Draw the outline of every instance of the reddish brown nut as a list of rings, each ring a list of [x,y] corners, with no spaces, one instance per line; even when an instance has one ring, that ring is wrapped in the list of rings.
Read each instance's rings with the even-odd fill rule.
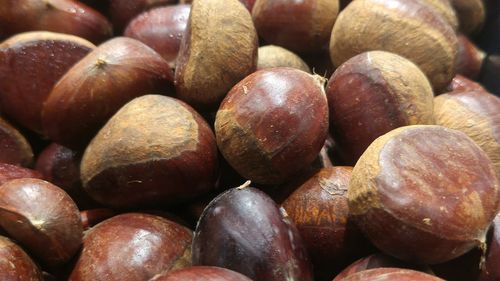
[[[369,280],[378,281],[445,281],[445,280],[428,274],[417,271],[407,269],[393,268],[378,268],[362,271],[351,275],[338,281],[365,281]]]
[[[284,48],[278,46],[272,45],[266,45],[268,46],[259,47],[258,52],[258,59],[257,68],[258,70],[266,68],[281,67],[289,67],[298,69],[306,72],[311,73],[311,72],[308,66],[299,56],[292,52]]]
[[[297,189],[283,202],[282,206],[296,226],[305,244],[314,266],[316,279],[321,275],[327,275],[331,279],[336,273],[355,260],[371,252],[373,248],[350,218],[348,209],[347,190],[351,176],[352,167],[333,167],[322,169]]]
[[[137,213],[129,213],[113,217],[100,223],[86,233],[82,252],[70,276],[69,281],[148,281],[156,275],[168,271],[190,266],[191,252],[192,231],[182,226],[163,218],[153,215]]]
[[[68,195],[61,189],[43,180],[25,178],[12,180],[0,186],[0,225],[10,236],[18,241],[45,264],[49,266],[57,266],[68,262],[78,251],[82,242],[83,231],[78,208]]]
[[[324,79],[317,75],[313,76],[299,70],[290,68],[272,68],[258,71],[248,76],[232,88],[218,110],[215,122],[215,130],[219,149],[231,166],[244,177],[258,183],[267,184],[279,184],[289,180],[291,176],[314,161],[325,141],[328,129],[328,107],[323,87]]]
[[[6,0],[0,7],[0,25],[5,36],[28,31],[42,30],[75,35],[86,39],[94,43],[99,43],[112,36],[112,29],[111,25],[106,18],[96,11],[78,1],[68,0]]]
[[[420,125],[398,128],[378,138],[372,143],[361,157],[354,168],[348,191],[349,210],[358,225],[371,241],[376,246],[384,252],[406,261],[433,264],[447,261],[459,256],[476,247],[485,243],[487,229],[498,211],[500,204],[500,187],[493,164],[484,151],[468,137],[464,133],[439,126],[428,126]]]
[[[5,281],[43,281],[44,279],[40,271],[36,265],[26,253],[17,245],[6,237],[0,236],[0,280]]]
[[[487,91],[481,85],[461,75],[456,75],[448,86],[445,91],[445,93],[454,92],[478,91]]]
[[[476,80],[480,73],[484,59],[486,54],[482,51],[464,35],[458,35],[458,41],[459,45],[456,63],[456,73],[468,77],[468,78]]]
[[[120,33],[134,17],[145,11],[155,7],[164,6],[173,4],[177,1],[173,0],[109,0],[109,13],[111,17],[113,25],[115,29],[116,33]]]
[[[162,274],[150,280],[151,281],[216,281],[252,281],[249,278],[237,272],[227,269],[219,267],[207,266],[193,266],[174,271],[168,272],[166,274]]]
[[[193,265],[201,265],[218,266],[230,269],[243,274],[254,280],[279,281],[291,280],[312,281],[312,269],[302,240],[296,228],[287,216],[285,211],[279,208],[271,198],[261,191],[247,186],[249,182],[241,186],[228,190],[217,197],[206,207],[199,220],[193,238]]]
[[[70,35],[47,32],[29,32],[14,36],[0,44],[0,82],[0,105],[3,113],[18,123],[38,133],[42,132],[41,113],[43,105],[54,85],[71,67],[88,53],[96,47],[85,39]]]
[[[21,167],[14,165],[4,163],[0,163],[0,186],[5,183],[9,181],[14,179],[29,178],[34,178],[43,179],[43,176],[37,171]]]
[[[330,79],[327,88],[327,95],[329,106],[330,130],[342,157],[349,165],[353,165],[369,145],[378,137],[396,128],[407,125],[428,124],[434,124],[433,111],[433,92],[428,80],[418,67],[410,61],[400,56],[391,53],[379,51],[370,51],[353,57],[339,67]]]
[[[87,230],[99,223],[114,216],[115,212],[114,211],[110,209],[101,208],[99,209],[93,209],[81,211],[80,214],[81,219],[83,228],[85,230]]]
[[[257,61],[258,38],[250,14],[238,0],[194,0],[192,6],[187,28],[182,41],[175,71],[176,89],[177,96],[192,106],[202,109],[217,109],[220,103],[230,89],[238,82],[256,69]]]
[[[498,266],[500,258],[500,213],[494,220],[489,235],[489,241],[484,265],[481,271],[479,279],[476,281],[495,281],[500,280],[500,267]]]
[[[170,6],[156,8],[141,14],[132,20],[128,25],[124,32],[124,36],[130,37],[140,41],[149,46],[157,52],[169,63],[172,68],[175,68],[176,61],[178,54],[182,38],[185,31],[190,11],[190,5],[174,5]]]
[[[388,51],[402,56],[417,64],[427,76],[433,86],[434,90],[439,91],[447,86],[454,76],[455,60],[458,45],[456,36],[454,31],[447,22],[431,8],[418,1],[398,0],[362,0],[352,2],[339,16],[333,29],[330,44],[330,55],[335,66],[339,66],[353,56],[367,51],[376,50]]]
[[[339,10],[339,0],[310,0],[300,1],[274,0],[260,0],[255,3],[252,12],[252,17],[259,35],[268,43],[284,47],[294,52],[301,53],[314,53],[321,50],[328,43],[331,32]]]
[[[32,149],[30,145],[22,134],[15,128],[0,116],[0,163],[6,163],[15,165],[26,166],[31,166],[33,162],[33,153]]]
[[[460,92],[445,94],[438,96],[434,99],[434,112],[436,124],[453,129],[461,131],[467,135],[481,147],[491,160],[496,170],[497,175],[500,179],[500,98],[483,91],[468,91],[466,92]]]
[[[56,142],[71,148],[80,148],[84,147],[113,114],[126,103],[136,97],[150,93],[173,94],[173,74],[167,62],[153,50],[137,40],[120,36],[101,45],[72,67],[56,84],[45,102],[42,114],[42,119],[44,131],[49,138]]]
[[[485,8],[483,0],[450,0],[450,1],[454,8],[458,17],[460,24],[460,29],[463,33],[468,34],[474,34],[481,30],[483,26],[486,16]]]
[[[171,204],[201,195],[213,189],[217,175],[217,149],[214,135],[207,123],[188,105],[173,98],[156,95],[147,95],[130,101],[116,113],[100,131],[86,149],[81,164],[81,178],[84,187],[95,200],[107,206],[129,208],[145,205]]]

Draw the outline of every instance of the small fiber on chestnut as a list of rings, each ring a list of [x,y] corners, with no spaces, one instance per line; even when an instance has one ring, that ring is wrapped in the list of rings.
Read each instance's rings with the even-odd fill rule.
[[[210,266],[193,266],[177,270],[168,272],[157,276],[149,281],[252,281],[247,277],[239,273],[225,268]]]
[[[0,280],[5,281],[43,281],[44,279],[41,272],[33,261],[26,252],[12,241],[6,237],[0,236]]]
[[[298,69],[306,72],[311,73],[311,71],[307,64],[297,55],[290,51],[284,48],[278,46],[272,45],[266,45],[268,46],[259,47],[258,52],[258,59],[257,68],[258,70],[266,68],[281,67],[289,67]]]
[[[22,166],[31,166],[33,162],[33,152],[31,146],[25,138],[20,132],[4,119],[0,117],[0,163],[4,163]]]

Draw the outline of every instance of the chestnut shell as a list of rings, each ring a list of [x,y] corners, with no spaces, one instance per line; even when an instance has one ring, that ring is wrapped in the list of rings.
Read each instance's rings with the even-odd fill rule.
[[[151,281],[252,281],[248,277],[236,272],[225,268],[209,266],[194,266],[192,267],[187,267],[182,269],[169,272],[165,274],[160,275],[150,280]]]
[[[43,281],[44,279],[38,267],[23,249],[7,238],[0,235],[0,280],[5,281]]]

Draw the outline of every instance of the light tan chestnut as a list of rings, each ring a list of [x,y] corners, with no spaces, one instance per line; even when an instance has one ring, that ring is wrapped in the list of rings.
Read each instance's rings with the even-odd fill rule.
[[[290,67],[294,68],[310,73],[311,71],[309,67],[299,56],[292,52],[284,48],[278,46],[272,45],[266,45],[268,46],[259,47],[258,52],[258,61],[257,68],[258,70],[266,68],[279,67]]]
[[[238,0],[193,0],[191,12],[188,22],[187,29],[180,48],[175,76],[177,96],[192,106],[205,109],[216,109],[231,87],[256,69],[257,61],[258,38],[249,12]]]

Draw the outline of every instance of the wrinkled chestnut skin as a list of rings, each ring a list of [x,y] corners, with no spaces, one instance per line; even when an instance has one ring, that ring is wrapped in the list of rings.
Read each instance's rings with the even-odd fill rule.
[[[478,91],[486,91],[486,89],[482,86],[479,84],[461,75],[456,75],[446,89],[445,93],[454,92]]]
[[[482,51],[472,42],[464,35],[457,35],[458,43],[458,53],[456,59],[456,73],[464,76],[471,79],[476,80],[480,73],[482,67],[483,61],[486,56],[486,54]]]
[[[111,25],[104,16],[91,8],[78,1],[66,0],[5,0],[0,7],[0,25],[2,29],[0,33],[7,36],[23,32],[37,30],[42,30],[55,32],[75,35],[86,39],[96,44],[105,40],[112,36],[112,29]]]
[[[241,273],[254,280],[278,281],[293,280],[309,281],[313,280],[312,269],[307,256],[307,252],[296,228],[286,215],[283,209],[280,210],[270,197],[261,191],[254,188],[241,186],[243,187],[228,190],[217,197],[206,207],[198,222],[193,239],[193,265],[204,265],[224,267]]]
[[[479,279],[476,281],[495,281],[500,280],[500,269],[499,265],[500,255],[500,215],[497,215],[494,220],[492,226],[489,233],[486,258],[484,266],[482,270]]]
[[[338,281],[343,279],[350,275],[366,270],[378,268],[403,268],[415,270],[429,272],[433,272],[428,266],[416,265],[407,263],[399,260],[395,258],[382,253],[377,253],[358,260],[346,268],[333,279],[333,281]]]
[[[444,281],[446,280],[424,273],[407,269],[393,268],[378,268],[376,269],[365,270],[351,275],[345,278],[337,280],[340,281],[366,281],[370,280],[383,281]]]
[[[26,253],[17,245],[6,237],[0,236],[0,280],[5,281],[43,281],[44,279],[40,271],[36,265]]]
[[[42,174],[37,171],[26,168],[21,167],[14,165],[4,163],[0,163],[0,186],[5,183],[9,181],[14,179],[29,178],[34,178],[43,179],[43,178]]]
[[[115,33],[118,34],[122,31],[133,18],[143,12],[149,9],[160,6],[164,6],[175,3],[175,0],[109,0],[109,13],[111,16],[112,22],[115,29]]]
[[[385,253],[406,261],[424,264],[437,264],[453,259],[486,242],[486,233],[500,206],[500,187],[493,164],[484,151],[470,138],[462,132],[439,126],[414,125],[396,129],[376,139],[363,154],[354,167],[348,190],[349,211],[356,223],[375,246]]]
[[[293,68],[272,68],[258,71],[248,76],[232,88],[222,103],[217,113],[215,123],[215,130],[218,147],[224,157],[235,170],[247,179],[263,184],[281,184],[287,181],[300,170],[313,162],[322,148],[328,133],[328,106],[323,86],[324,80],[321,76],[314,76]]]
[[[13,36],[0,44],[0,82],[0,106],[3,113],[23,126],[38,133],[42,133],[41,114],[43,105],[57,81],[76,63],[96,47],[88,41],[78,37],[69,35],[49,32],[29,32]]]
[[[86,230],[90,229],[90,228],[99,223],[114,216],[115,212],[114,211],[110,209],[100,208],[101,209],[96,209],[84,210],[80,212],[80,215],[82,223],[83,229]]]
[[[9,123],[0,117],[0,163],[6,163],[15,165],[26,166],[30,166],[33,162],[33,153],[32,149],[30,145],[23,135],[15,128]]]
[[[59,81],[53,88],[44,105],[42,116],[42,122],[45,134],[54,141],[71,148],[84,148],[96,133],[117,110],[133,98],[150,93],[167,94],[173,94],[173,74],[167,62],[153,50],[139,41],[124,37],[117,37],[101,45],[72,67]]]
[[[77,206],[63,190],[45,181],[38,179],[25,178],[10,181],[0,186],[0,225],[10,236],[18,241],[24,246],[42,262],[50,267],[62,265],[69,261],[79,249],[82,242],[83,230]]]
[[[168,62],[173,69],[175,65],[181,42],[187,23],[190,11],[190,5],[172,5],[174,6],[161,7],[150,10],[139,15],[130,22],[124,32],[124,36],[130,37],[140,41],[152,48]]]
[[[157,216],[138,213],[129,213],[113,217],[100,223],[87,232],[84,239],[83,249],[68,281],[148,281],[156,275],[167,271],[185,267],[190,265],[190,248],[192,236],[192,232],[188,229],[175,223]]]
[[[219,267],[207,266],[195,266],[169,272],[165,274],[160,275],[150,280],[151,281],[217,281],[252,281],[247,277],[234,271]]]
[[[296,226],[305,244],[314,266],[316,279],[321,275],[328,276],[329,281],[336,273],[355,260],[373,251],[374,249],[349,217],[347,194],[347,190],[351,176],[352,167],[332,167],[322,169],[297,189],[283,202],[282,206]]]

